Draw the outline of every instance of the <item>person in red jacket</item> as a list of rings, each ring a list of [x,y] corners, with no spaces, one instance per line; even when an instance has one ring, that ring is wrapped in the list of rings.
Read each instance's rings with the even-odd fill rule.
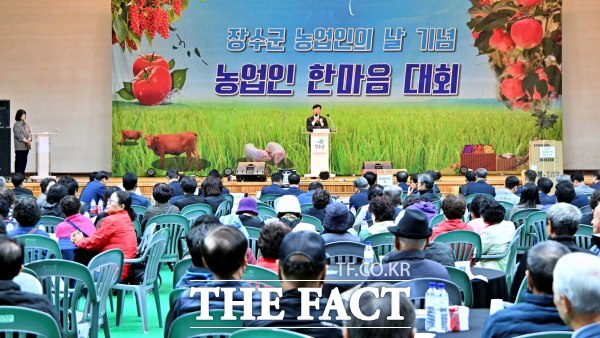
[[[71,239],[77,247],[97,252],[102,252],[113,249],[119,249],[123,251],[125,260],[135,258],[137,251],[137,242],[136,233],[132,222],[137,216],[131,208],[131,198],[129,193],[124,191],[118,191],[113,193],[108,201],[105,211],[108,215],[98,225],[98,229],[90,237],[85,237],[81,232],[77,231],[71,235]],[[127,279],[130,268],[130,264],[125,264],[122,271],[121,280]]]
[[[429,241],[433,241],[438,235],[448,232],[458,230],[464,230],[473,231],[472,227],[462,222],[462,217],[464,216],[466,208],[466,203],[465,198],[461,195],[456,195],[453,194],[446,196],[442,202],[441,208],[444,214],[445,220],[437,224],[432,230],[432,234]]]

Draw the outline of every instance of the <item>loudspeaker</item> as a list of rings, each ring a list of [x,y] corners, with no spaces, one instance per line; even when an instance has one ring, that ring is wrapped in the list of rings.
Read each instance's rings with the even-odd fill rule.
[[[10,100],[0,100],[0,128],[6,128],[10,127]]]
[[[381,169],[392,169],[392,163],[389,161],[384,161],[380,162],[363,162],[362,168],[365,169],[376,169],[374,170]]]
[[[265,182],[267,180],[268,170],[265,162],[238,162],[236,170],[236,180],[239,181]]]
[[[11,170],[10,160],[11,152],[11,139],[10,141],[11,133],[11,128],[0,128],[0,176],[6,176],[4,177],[10,176]]]

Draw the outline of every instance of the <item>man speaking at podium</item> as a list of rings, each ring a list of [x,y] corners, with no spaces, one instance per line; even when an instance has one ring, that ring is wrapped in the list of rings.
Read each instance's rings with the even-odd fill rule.
[[[321,110],[321,105],[317,104],[316,104],[312,107],[313,113],[313,115],[307,119],[306,125],[307,131],[311,132],[315,129],[328,129],[328,124],[326,118],[321,116],[320,114]]]

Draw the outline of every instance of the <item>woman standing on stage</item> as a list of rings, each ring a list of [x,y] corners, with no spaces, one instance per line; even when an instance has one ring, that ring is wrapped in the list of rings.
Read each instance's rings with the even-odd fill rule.
[[[15,121],[16,121],[13,127],[14,144],[15,152],[15,173],[20,173],[24,174],[27,163],[27,158],[31,145],[32,138],[31,135],[31,130],[29,124],[26,123],[26,113],[24,109],[20,109],[16,112]]]

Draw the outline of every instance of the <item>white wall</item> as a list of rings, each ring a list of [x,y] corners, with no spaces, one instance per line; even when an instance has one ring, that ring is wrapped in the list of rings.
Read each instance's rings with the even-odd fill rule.
[[[111,169],[111,78],[112,62],[110,29],[111,22],[110,1],[40,0],[2,0],[0,4],[0,98],[10,99],[13,113],[21,107],[28,112],[28,119],[34,131],[59,131],[60,135],[54,137],[52,147],[52,172],[87,172],[99,169]],[[599,35],[600,31],[600,0],[564,0],[563,5],[563,56],[564,148],[566,169],[600,169],[600,138],[594,136],[600,127],[597,116],[597,100],[600,90],[600,67],[595,63],[600,57]],[[30,154],[27,172],[34,172],[35,156]]]

